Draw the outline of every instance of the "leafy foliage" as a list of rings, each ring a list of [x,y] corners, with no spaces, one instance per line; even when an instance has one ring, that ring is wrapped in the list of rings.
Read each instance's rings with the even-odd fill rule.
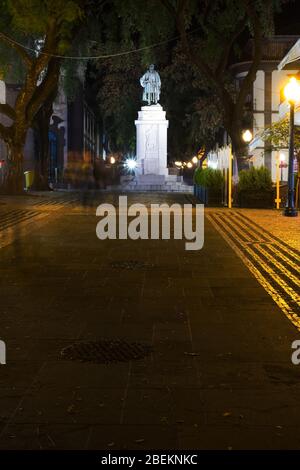
[[[249,117],[245,104],[259,65],[263,38],[273,32],[273,15],[281,0],[254,1],[242,0],[220,0],[199,2],[195,0],[150,0],[142,5],[134,0],[112,0],[113,7],[107,16],[107,27],[103,36],[101,51],[112,52],[138,48],[162,41],[169,41],[155,47],[147,48],[137,54],[135,60],[131,54],[125,59],[126,65],[123,70],[120,59],[112,59],[119,64],[107,64],[99,61],[98,68],[104,68],[102,79],[106,88],[109,82],[124,82],[124,71],[129,82],[128,90],[121,85],[122,94],[118,98],[110,92],[97,94],[102,110],[116,105],[116,113],[110,111],[109,128],[114,129],[112,139],[115,146],[119,142],[124,142],[124,130],[123,121],[130,118],[138,108],[136,100],[139,88],[137,74],[135,88],[131,77],[139,70],[144,71],[146,66],[153,62],[161,74],[163,86],[161,102],[167,111],[170,122],[169,139],[169,150],[171,159],[189,158],[202,146],[208,150],[214,145],[222,129],[226,128],[232,140],[234,149],[244,151],[245,145],[241,137],[241,130],[249,125]],[[232,74],[231,64],[241,57],[244,46],[251,39],[254,46],[253,64],[246,79],[237,85]],[[129,111],[122,97],[132,98],[133,104]],[[125,131],[130,132],[130,142],[134,141],[134,127],[132,126]],[[119,69],[119,76],[112,76],[111,72],[112,68]],[[134,65],[129,69],[131,60]],[[119,131],[123,134],[118,136]]]
[[[245,105],[258,69],[262,55],[262,46],[264,38],[273,32],[273,23],[274,13],[281,2],[276,0],[254,0],[250,2],[246,0],[220,0],[199,2],[184,0],[161,0],[161,4],[165,6],[175,24],[181,38],[186,59],[200,88],[209,96],[210,100],[220,104],[217,115],[218,121],[227,131],[231,138],[232,144],[236,155],[243,155],[245,145],[241,137],[244,121],[248,119]],[[251,55],[246,60],[253,59],[244,78],[237,83],[231,65],[241,57],[242,50],[248,42],[252,40]],[[205,127],[205,108],[201,107],[204,112],[201,117]],[[208,126],[208,136],[212,131]]]
[[[203,169],[199,167],[195,170],[194,176],[194,180],[197,185],[216,190],[219,190],[223,188],[224,184],[224,177],[222,171],[218,169],[207,168]]]
[[[35,118],[45,103],[47,103],[47,109],[51,111],[49,104],[49,98],[53,101],[57,92],[61,61],[57,56],[65,53],[73,38],[75,28],[82,19],[84,2],[77,0],[46,0],[42,1],[34,0],[3,0],[1,4],[3,15],[0,20],[0,43],[7,52],[11,67],[0,67],[2,76],[9,75],[14,66],[16,57],[22,65],[23,78],[18,80],[20,88],[13,106],[7,103],[0,105],[0,113],[9,118],[9,124],[5,125],[0,122],[0,135],[7,145],[8,153],[8,161],[5,185],[8,190],[14,192],[22,192],[23,164],[23,150],[28,129],[32,126]]]
[[[270,171],[265,167],[261,166],[260,168],[252,167],[248,170],[243,170],[239,172],[238,191],[268,191],[272,190],[272,180]]]
[[[287,117],[281,120],[274,123],[263,132],[262,136],[262,140],[268,143],[274,149],[287,148],[289,144],[289,135],[290,129],[289,118]],[[294,143],[296,149],[300,150],[300,131],[299,127],[295,126]]]

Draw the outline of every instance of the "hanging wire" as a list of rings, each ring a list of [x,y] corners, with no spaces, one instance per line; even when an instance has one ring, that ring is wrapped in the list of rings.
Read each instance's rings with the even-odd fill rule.
[[[18,46],[23,48],[25,50],[42,55],[46,55],[50,57],[63,59],[78,60],[86,60],[107,59],[127,55],[139,52],[166,44],[180,38],[180,36],[176,36],[172,38],[139,48],[112,54],[91,56],[69,56],[49,53],[45,52],[32,48],[12,39],[1,32],[0,34],[10,42]],[[196,30],[189,32],[190,34]]]
[[[136,49],[120,52],[112,54],[103,55],[87,56],[69,56],[49,53],[38,50],[25,45],[7,36],[1,31],[0,34],[10,42],[28,51],[51,57],[70,60],[89,60],[106,59],[123,56],[131,54],[136,53],[163,45],[179,39],[180,37],[179,35],[153,44]],[[265,89],[258,87],[254,85],[253,89],[261,91],[265,91]],[[272,89],[271,94],[277,95],[280,94],[280,91],[273,91]],[[187,33],[187,34],[191,34],[195,32],[201,28],[196,28],[196,29]],[[294,59],[296,60],[300,59],[300,58]]]

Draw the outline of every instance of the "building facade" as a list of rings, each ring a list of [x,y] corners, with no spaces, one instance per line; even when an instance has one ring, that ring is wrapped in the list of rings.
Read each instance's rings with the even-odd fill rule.
[[[75,100],[69,101],[61,86],[57,97],[53,105],[53,114],[50,121],[49,134],[49,183],[54,184],[63,184],[65,179],[65,170],[72,168],[80,168],[84,165],[91,168],[93,167],[95,159],[99,154],[99,134],[97,121],[94,113],[85,100],[84,87],[80,84]],[[39,150],[37,146],[38,139],[35,138],[35,130],[29,129],[24,150],[24,163],[23,167],[24,171],[34,171],[35,167],[35,161]],[[19,89],[18,85],[12,85],[0,80],[0,102],[14,105]],[[0,138],[0,160],[3,164],[0,171],[4,171],[7,154],[6,145]],[[0,114],[0,122],[5,125],[9,125],[9,119]],[[3,179],[4,178],[0,178],[0,184]]]
[[[276,179],[276,165],[277,151],[273,150],[268,144],[263,141],[261,137],[263,132],[274,123],[281,119],[284,114],[284,108],[285,104],[283,90],[290,76],[298,73],[298,71],[292,63],[286,66],[284,70],[278,70],[278,64],[299,38],[299,36],[275,36],[265,40],[263,47],[263,55],[259,69],[257,72],[255,81],[245,103],[245,112],[247,116],[247,128],[252,132],[253,138],[249,145],[249,164],[257,167],[266,166],[270,171],[274,182]],[[246,75],[251,64],[252,50],[251,41],[245,50],[241,61],[232,65],[231,69],[234,76],[237,88]],[[217,160],[219,169],[224,165],[228,166],[224,157],[224,153],[229,154],[225,146],[210,153],[208,160],[208,165],[215,166]],[[280,149],[281,157],[287,159],[288,149]],[[282,180],[287,181],[287,168],[282,168]],[[222,154],[222,158],[217,156]]]
[[[298,38],[295,36],[280,36],[273,39],[268,48],[269,56],[268,60],[264,60],[262,70],[258,71],[256,79],[253,85],[253,134],[254,138],[249,147],[250,152],[253,156],[253,165],[258,166],[265,165],[271,172],[273,181],[276,181],[276,159],[278,158],[277,151],[271,149],[260,137],[264,130],[280,119],[285,115],[280,110],[282,105],[285,101],[283,90],[290,77],[298,72],[292,64],[284,70],[278,70],[278,64]],[[280,158],[287,161],[288,157],[288,149],[280,149]],[[287,181],[288,172],[287,168],[282,168],[282,180]]]

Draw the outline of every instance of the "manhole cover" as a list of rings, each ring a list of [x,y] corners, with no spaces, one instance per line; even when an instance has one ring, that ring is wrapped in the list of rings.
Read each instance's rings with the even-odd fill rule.
[[[154,264],[136,260],[129,260],[127,261],[116,261],[111,263],[111,266],[116,269],[127,269],[131,270],[149,268],[150,266],[150,268],[154,266]]]
[[[99,363],[120,362],[124,362],[141,359],[150,354],[153,348],[149,345],[136,342],[128,342],[124,340],[98,340],[100,341],[78,342],[66,347],[61,352],[61,356],[65,359],[77,361]]]

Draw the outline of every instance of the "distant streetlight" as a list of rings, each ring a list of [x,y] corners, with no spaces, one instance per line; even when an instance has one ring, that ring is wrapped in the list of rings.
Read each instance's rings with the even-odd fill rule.
[[[212,169],[217,169],[218,165],[218,162],[216,161],[208,161],[208,167]]]
[[[283,162],[285,161],[286,157],[284,153],[282,151],[280,154],[280,161]]]
[[[291,77],[289,82],[287,84],[284,89],[284,94],[289,103],[294,103],[300,101],[300,87],[299,82],[295,77]]]
[[[195,164],[199,163],[198,162],[198,159],[195,155],[192,159],[192,163]]]
[[[279,157],[280,162],[281,176],[281,181],[283,181],[283,169],[285,165],[287,168],[287,164],[285,164],[286,157],[284,153],[282,152],[280,152]]]
[[[175,161],[175,166],[180,167],[182,166],[182,162],[180,161]]]
[[[295,77],[291,77],[290,80],[284,89],[284,94],[289,103],[290,107],[290,124],[289,147],[289,153],[288,176],[288,195],[287,204],[283,213],[285,216],[294,217],[298,215],[297,211],[294,206],[294,117],[295,103],[300,101],[300,85]]]
[[[188,169],[192,168],[193,165],[192,162],[188,162],[187,164],[187,168],[190,168]]]
[[[110,162],[111,164],[115,164],[116,160],[115,157],[111,156],[113,157],[110,157]]]
[[[126,167],[130,170],[134,170],[136,168],[137,164],[136,160],[130,158],[125,161],[125,163]]]
[[[245,130],[242,135],[242,137],[244,141],[244,142],[248,143],[252,140],[253,136],[251,131],[249,130]]]

